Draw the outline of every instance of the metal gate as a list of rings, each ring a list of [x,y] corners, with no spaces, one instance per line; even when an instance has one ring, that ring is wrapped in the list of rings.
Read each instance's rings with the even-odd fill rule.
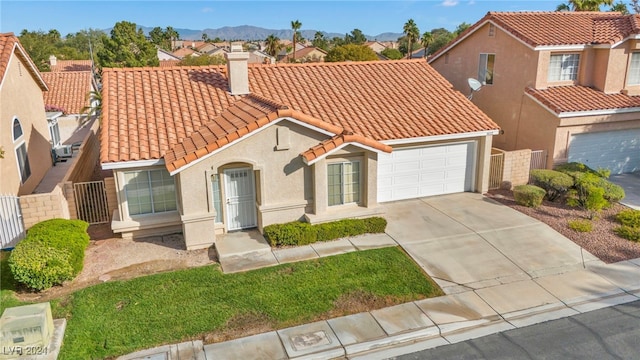
[[[501,154],[492,154],[490,158],[490,166],[489,185],[489,189],[499,189],[501,185],[503,179],[504,161],[504,154],[500,153]]]
[[[93,181],[91,182],[86,182],[74,183],[74,195],[76,206],[77,218],[83,220],[91,224],[109,223],[110,219],[104,181]]]
[[[2,195],[0,198],[0,248],[9,248],[13,247],[21,240],[25,237],[25,230],[19,201],[19,197],[10,195]]]
[[[547,154],[546,150],[537,150],[531,152],[531,156],[530,169],[546,169],[546,164]]]

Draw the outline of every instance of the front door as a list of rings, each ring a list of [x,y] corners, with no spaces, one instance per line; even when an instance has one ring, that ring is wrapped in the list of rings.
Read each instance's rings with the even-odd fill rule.
[[[256,219],[255,194],[255,190],[253,172],[250,168],[240,168],[238,169],[228,169],[224,171],[225,178],[226,212],[227,229],[229,231],[242,229],[256,227],[257,223]]]

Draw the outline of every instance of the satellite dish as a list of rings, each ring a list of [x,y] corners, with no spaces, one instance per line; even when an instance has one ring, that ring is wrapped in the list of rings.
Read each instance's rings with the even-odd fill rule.
[[[479,81],[473,78],[468,78],[467,82],[471,89],[471,93],[468,95],[468,99],[471,100],[473,96],[473,93],[480,90],[482,86],[482,83]]]
[[[468,80],[467,80],[470,87],[473,92],[477,91],[482,87],[482,83],[481,83],[477,80],[473,78],[468,78]]]

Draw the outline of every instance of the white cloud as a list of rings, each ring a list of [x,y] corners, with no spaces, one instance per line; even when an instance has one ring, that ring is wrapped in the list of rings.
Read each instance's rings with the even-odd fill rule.
[[[459,1],[457,0],[445,0],[442,2],[442,6],[448,7],[452,7],[458,5]]]
[[[213,8],[207,7],[206,7],[202,9],[201,12],[206,13],[210,13],[214,11]]]
[[[470,0],[468,3],[468,5],[474,5],[476,3],[475,0]]]

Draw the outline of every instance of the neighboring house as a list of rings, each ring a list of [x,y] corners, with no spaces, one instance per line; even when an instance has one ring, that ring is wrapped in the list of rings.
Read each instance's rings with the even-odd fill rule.
[[[415,50],[411,53],[411,57],[412,59],[425,58],[425,48],[423,47],[420,48]]]
[[[209,43],[203,43],[196,47],[195,46],[195,50],[202,54],[208,54],[211,52],[213,52],[219,49],[218,47],[213,44]]]
[[[160,62],[167,61],[179,61],[182,59],[170,52],[159,47],[157,47],[157,55]]]
[[[59,148],[67,139],[71,138],[74,133],[84,122],[88,120],[86,108],[92,106],[91,92],[96,91],[97,85],[94,80],[92,71],[66,71],[64,72],[45,72],[41,74],[48,86],[49,90],[44,92],[44,100],[46,105],[62,109],[64,114],[54,117],[50,116],[48,120],[51,131],[52,147]]]
[[[313,47],[305,47],[295,52],[295,61],[303,63],[314,62],[324,62],[324,59],[327,54],[327,52],[319,48]],[[294,58],[293,54],[289,54],[286,58],[286,62],[292,62]]]
[[[59,60],[53,55],[49,56],[50,67],[50,71],[53,72],[78,71],[92,71],[92,60]]]
[[[4,158],[0,160],[0,194],[22,195],[31,193],[39,183],[52,165],[50,138],[50,131],[46,120],[45,107],[42,92],[49,90],[36,66],[13,33],[1,33],[0,38],[0,145],[4,151]]]
[[[445,80],[424,61],[325,63],[247,66],[249,54],[235,45],[233,51],[227,54],[227,65],[167,69],[159,68],[103,69],[104,94],[101,139],[101,163],[103,170],[113,170],[119,206],[111,223],[113,231],[127,237],[182,231],[188,249],[209,247],[220,233],[304,219],[312,223],[381,214],[380,202],[467,191],[484,192],[488,186],[488,170],[492,136],[498,132],[498,126]]]
[[[250,53],[248,61],[249,64],[275,64],[276,62],[276,58],[265,53],[265,52],[257,50],[256,50],[248,52]]]
[[[473,102],[499,124],[504,133],[494,139],[494,146],[507,150],[527,149],[548,151],[547,165],[568,162],[582,162],[593,168],[608,168],[615,174],[640,170],[640,71],[640,16],[603,12],[489,12],[486,16],[430,58],[428,62],[464,94],[471,94],[467,78],[475,78],[486,85],[473,94]]]
[[[184,47],[177,50],[172,53],[176,58],[182,59],[187,56],[200,56],[200,53],[199,53],[192,49],[188,47]]]
[[[387,48],[385,45],[380,42],[376,41],[369,41],[365,43],[365,45],[372,49],[375,53],[379,54],[380,53]]]

